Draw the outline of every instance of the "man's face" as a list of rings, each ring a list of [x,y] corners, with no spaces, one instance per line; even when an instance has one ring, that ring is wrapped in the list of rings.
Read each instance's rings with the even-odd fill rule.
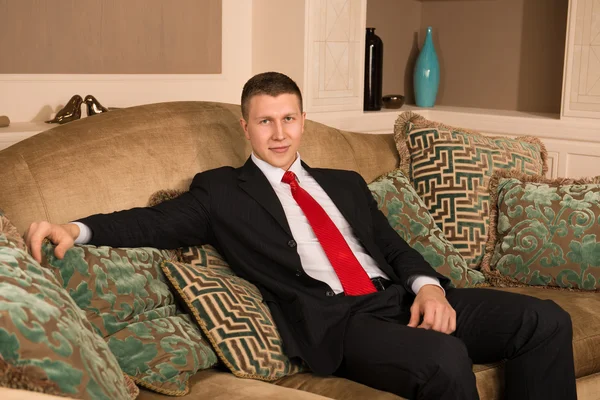
[[[299,98],[293,94],[282,94],[275,97],[267,95],[255,95],[250,100],[248,110],[248,122],[242,118],[240,122],[246,137],[250,142],[254,153],[257,157],[273,166],[287,170],[295,160],[300,141],[304,128],[305,114],[300,111]]]

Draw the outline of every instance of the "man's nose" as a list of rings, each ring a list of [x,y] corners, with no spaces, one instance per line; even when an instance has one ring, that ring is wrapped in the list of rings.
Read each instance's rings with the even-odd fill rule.
[[[273,124],[273,134],[272,136],[274,140],[281,140],[283,139],[285,135],[284,134],[283,125],[280,123],[282,122],[277,122]]]

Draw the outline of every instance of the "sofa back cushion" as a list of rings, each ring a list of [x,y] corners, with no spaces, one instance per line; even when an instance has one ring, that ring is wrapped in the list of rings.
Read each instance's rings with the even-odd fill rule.
[[[187,189],[194,175],[201,171],[227,165],[240,167],[251,153],[250,144],[245,138],[239,123],[241,114],[239,105],[205,102],[172,102],[145,105],[117,110],[61,125],[20,142],[0,152],[0,205],[10,216],[16,227],[23,232],[32,221],[44,219],[57,223],[62,223],[97,213],[104,213],[144,205],[151,193],[164,188]],[[369,181],[397,166],[398,160],[391,135],[366,135],[344,132],[313,122],[307,121],[300,151],[304,160],[313,166],[350,169],[359,172]]]

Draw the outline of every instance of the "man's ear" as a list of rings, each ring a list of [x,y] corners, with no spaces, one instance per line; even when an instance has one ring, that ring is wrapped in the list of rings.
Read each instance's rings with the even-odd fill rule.
[[[245,137],[249,140],[250,138],[247,129],[247,123],[243,117],[239,119],[239,121],[242,128],[244,132]]]

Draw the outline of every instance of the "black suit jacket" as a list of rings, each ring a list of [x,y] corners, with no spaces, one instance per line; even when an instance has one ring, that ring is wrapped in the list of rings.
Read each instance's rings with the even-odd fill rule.
[[[108,214],[90,216],[79,221],[90,227],[93,233],[91,244],[119,247],[135,247],[176,248],[190,245],[211,244],[222,254],[236,273],[256,285],[270,309],[282,337],[286,354],[291,357],[302,357],[315,373],[329,374],[335,371],[341,362],[345,327],[350,313],[349,303],[341,297],[331,297],[331,288],[323,282],[314,279],[304,273],[292,234],[281,204],[268,180],[249,158],[242,168],[224,167],[200,173],[195,176],[188,192],[175,199],[150,208],[139,208]],[[365,182],[359,174],[349,171],[311,168],[304,163],[303,166],[328,194],[352,228],[357,238],[382,270],[397,284],[401,285],[410,294],[409,278],[417,274],[438,278],[445,288],[450,281],[434,271],[418,252],[409,247],[390,226],[386,218],[379,210]]]

